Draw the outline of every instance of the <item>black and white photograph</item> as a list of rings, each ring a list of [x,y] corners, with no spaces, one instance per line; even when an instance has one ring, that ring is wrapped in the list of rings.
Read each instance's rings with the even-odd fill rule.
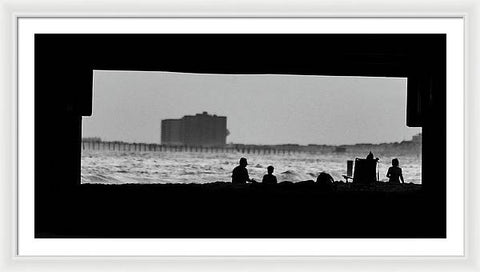
[[[35,34],[35,238],[446,238],[446,34],[270,34]]]

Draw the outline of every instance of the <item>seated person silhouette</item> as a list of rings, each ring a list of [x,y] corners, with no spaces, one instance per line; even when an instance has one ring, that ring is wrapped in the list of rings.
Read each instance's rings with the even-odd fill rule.
[[[374,154],[370,151],[366,158],[368,160],[374,160],[379,161],[379,158],[374,158]]]
[[[268,174],[263,176],[262,183],[265,184],[269,184],[269,185],[273,184],[277,184],[277,180],[275,176],[273,175],[274,167],[272,166],[268,166],[267,169]]]
[[[399,160],[395,158],[395,159],[392,160],[392,165],[388,170],[386,175],[389,179],[389,182],[392,183],[400,183],[400,179],[402,183],[404,183],[404,179],[402,174],[402,170],[399,166]]]
[[[235,184],[244,184],[248,181],[250,182],[255,183],[255,180],[249,178],[248,171],[246,168],[247,164],[248,166],[247,159],[245,158],[241,158],[239,162],[239,165],[233,169],[232,176],[232,183]]]

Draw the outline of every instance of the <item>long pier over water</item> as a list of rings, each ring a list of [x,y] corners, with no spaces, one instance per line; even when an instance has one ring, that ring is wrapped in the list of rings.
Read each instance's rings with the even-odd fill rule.
[[[305,146],[285,145],[272,145],[268,146],[256,145],[249,145],[233,144],[222,146],[199,146],[177,145],[166,145],[147,143],[130,143],[114,141],[84,141],[81,142],[82,150],[94,150],[117,151],[128,151],[151,152],[197,152],[220,153],[234,153],[257,154],[289,154],[308,153],[313,154],[327,152],[334,152],[336,148],[329,146],[321,146],[314,148]]]
[[[143,152],[197,152],[220,153],[268,154],[326,154],[331,153],[335,154],[350,153],[356,156],[359,154],[367,154],[371,151],[375,153],[390,154],[393,156],[408,155],[412,155],[421,156],[421,141],[404,141],[400,143],[366,144],[345,145],[341,146],[319,145],[314,144],[306,145],[287,144],[277,145],[258,145],[236,144],[230,144],[219,146],[170,145],[151,143],[131,143],[119,141],[103,141],[97,137],[92,139],[82,139],[81,146],[82,150],[91,150]]]

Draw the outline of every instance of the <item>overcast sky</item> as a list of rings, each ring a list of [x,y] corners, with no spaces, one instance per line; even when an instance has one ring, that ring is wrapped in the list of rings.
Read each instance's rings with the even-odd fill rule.
[[[227,127],[230,132],[226,142],[253,144],[328,144],[335,145],[344,144],[393,142],[411,139],[411,136],[421,132],[421,128],[407,128],[406,123],[406,80],[398,78],[368,78],[283,75],[212,75],[154,72],[124,72],[94,71],[94,103],[92,117],[83,117],[83,137],[100,137],[104,140],[116,140],[132,142],[160,143],[160,123],[162,119],[177,118],[206,111],[212,114],[227,116]]]

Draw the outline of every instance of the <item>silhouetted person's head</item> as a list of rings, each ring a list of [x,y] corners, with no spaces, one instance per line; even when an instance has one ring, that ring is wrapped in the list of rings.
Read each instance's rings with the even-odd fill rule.
[[[325,172],[321,172],[317,178],[316,182],[322,184],[329,184],[333,182],[334,181],[333,177],[329,174]]]
[[[241,158],[239,162],[240,166],[245,167],[248,165],[247,160],[246,158]]]
[[[268,174],[272,174],[274,170],[274,167],[272,166],[268,166],[267,169]]]
[[[392,159],[392,166],[397,167],[399,166],[399,161],[396,157],[395,159]]]

